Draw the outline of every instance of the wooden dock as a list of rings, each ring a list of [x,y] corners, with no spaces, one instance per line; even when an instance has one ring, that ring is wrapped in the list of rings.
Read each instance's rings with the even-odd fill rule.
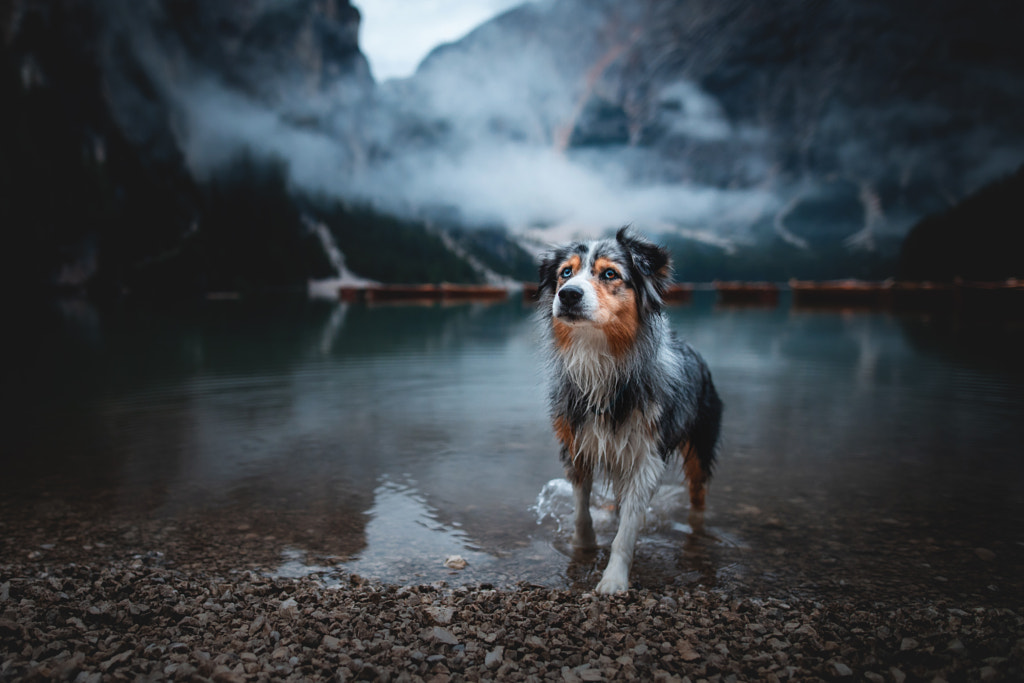
[[[463,301],[499,301],[509,298],[509,290],[503,287],[484,285],[463,285],[443,283],[420,285],[382,285],[344,286],[339,288],[339,298],[346,302],[385,303],[425,303]]]
[[[676,283],[669,286],[663,296],[663,299],[666,304],[682,304],[692,302],[694,287],[689,284],[680,284]]]
[[[794,307],[809,309],[819,308],[868,309],[890,310],[896,312],[950,312],[1015,318],[1024,317],[1024,283],[1014,280],[1002,282],[967,282],[945,283],[889,281],[877,282],[845,280],[824,282],[793,281],[789,282]]]
[[[792,302],[795,307],[808,308],[878,308],[887,306],[890,283],[853,280],[831,281],[804,281],[790,280],[789,287],[792,293]]]
[[[667,304],[678,304],[687,303],[692,300],[694,286],[687,284],[674,284],[669,286],[663,296],[663,301]],[[537,283],[523,283],[522,297],[524,301],[535,303],[538,301],[539,289]]]
[[[779,299],[779,286],[769,282],[729,282],[717,281],[713,284],[717,294],[717,305],[730,306],[773,307],[778,305]]]

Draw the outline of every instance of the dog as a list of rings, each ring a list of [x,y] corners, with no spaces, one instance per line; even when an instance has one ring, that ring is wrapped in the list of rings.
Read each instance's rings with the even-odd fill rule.
[[[619,522],[607,565],[595,591],[601,595],[627,591],[635,544],[648,506],[670,457],[681,456],[690,499],[690,522],[695,531],[702,529],[707,487],[716,458],[723,408],[707,365],[697,351],[674,336],[663,313],[663,296],[672,276],[668,252],[626,227],[619,230],[615,237],[569,244],[542,255],[539,272],[540,317],[549,342],[551,417],[566,475],[574,490],[574,546],[582,551],[597,547],[589,505],[594,474],[601,473],[610,481],[617,503]]]

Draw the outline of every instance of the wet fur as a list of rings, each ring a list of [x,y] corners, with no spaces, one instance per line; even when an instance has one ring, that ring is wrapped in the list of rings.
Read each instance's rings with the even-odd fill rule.
[[[584,549],[596,546],[588,502],[595,473],[603,473],[611,483],[618,504],[619,527],[612,544],[610,560],[596,589],[600,594],[626,591],[636,539],[649,503],[669,458],[681,456],[691,498],[690,524],[699,529],[720,432],[722,406],[705,362],[693,348],[675,338],[662,311],[662,296],[671,276],[668,252],[623,228],[614,238],[569,244],[543,256],[539,272],[540,316],[549,337],[551,385],[550,406],[554,429],[561,444],[561,459],[574,490],[575,514],[574,546]]]

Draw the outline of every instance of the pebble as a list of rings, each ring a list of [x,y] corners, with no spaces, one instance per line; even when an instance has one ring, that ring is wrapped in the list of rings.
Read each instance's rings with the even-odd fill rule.
[[[497,668],[503,661],[504,646],[499,646],[486,653],[484,665],[489,669]]]
[[[917,649],[919,647],[919,643],[915,638],[906,637],[901,640],[900,649],[901,651],[905,651]]]
[[[442,625],[449,624],[452,620],[454,613],[454,608],[448,607],[428,606],[425,610],[435,622]]]
[[[467,566],[467,561],[460,555],[448,555],[444,561],[444,566],[450,569],[461,570]]]
[[[853,675],[853,672],[851,668],[845,664],[837,661],[832,663],[833,668],[837,676],[844,677],[848,677]]]
[[[298,616],[298,606],[296,600],[290,598],[281,602],[278,610],[282,615],[291,618]]]
[[[429,633],[429,638],[437,642],[452,645],[460,644],[458,640],[449,630],[438,627],[433,627]]]

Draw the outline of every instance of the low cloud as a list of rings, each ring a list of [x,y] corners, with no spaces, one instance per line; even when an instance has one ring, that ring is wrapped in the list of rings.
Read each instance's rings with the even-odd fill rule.
[[[619,164],[611,163],[598,168],[554,149],[510,144],[477,145],[454,157],[432,154],[400,156],[393,161],[370,170],[351,189],[383,208],[398,209],[404,204],[415,206],[457,206],[468,223],[501,224],[523,231],[533,226],[572,225],[581,231],[596,232],[623,224],[692,226],[721,223],[730,214],[736,224],[745,224],[751,217],[774,209],[776,201],[771,193],[757,190],[723,190],[707,186],[657,183],[636,184]]]

